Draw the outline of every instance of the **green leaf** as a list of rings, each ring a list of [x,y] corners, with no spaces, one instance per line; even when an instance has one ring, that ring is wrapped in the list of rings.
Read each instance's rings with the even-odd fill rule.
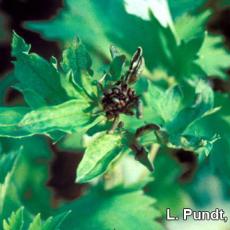
[[[197,60],[197,62],[203,69],[207,74],[209,76],[213,77],[218,77],[223,79],[227,79],[228,75],[226,72],[230,65],[230,58],[229,51],[224,48],[223,40],[222,37],[218,36],[213,36],[206,34],[206,36],[203,44],[199,53],[199,60]]]
[[[168,27],[163,27],[156,18],[156,16],[150,15],[148,22],[136,16],[128,14],[124,6],[124,1],[109,1],[101,0],[98,4],[98,1],[91,1],[86,4],[82,1],[70,0],[66,0],[67,5],[64,9],[53,21],[47,22],[30,22],[26,24],[30,29],[41,32],[46,38],[53,39],[59,39],[64,41],[74,37],[75,33],[83,39],[90,51],[95,52],[99,55],[103,54],[103,56],[108,57],[108,48],[111,43],[116,45],[131,55],[139,45],[143,48],[147,69],[152,71],[156,68],[164,68],[168,74],[182,79],[194,75],[205,75],[205,71],[209,75],[217,75],[223,78],[227,76],[220,69],[225,68],[229,65],[228,56],[223,49],[214,49],[213,42],[210,46],[206,40],[201,50],[199,61],[195,62],[198,58],[198,52],[202,44],[207,20],[211,12],[206,11],[195,16],[187,14],[177,19],[175,26],[170,24]],[[169,4],[172,10],[174,16],[182,15],[191,11],[203,4],[203,0],[195,2],[188,0],[179,3],[173,0],[169,0]],[[216,55],[211,51],[215,51],[220,58],[217,60],[227,60],[217,64],[214,62]],[[157,58],[151,58],[156,54],[158,54]],[[166,5],[162,9],[166,10],[167,4]],[[152,11],[157,15],[157,10]],[[59,33],[60,29],[63,33]],[[208,50],[211,50],[210,55]],[[88,12],[83,14],[82,12]]]
[[[175,215],[180,215],[183,208],[187,206],[190,207],[191,203],[190,199],[183,186],[179,181],[179,177],[181,176],[182,171],[182,167],[170,155],[166,153],[165,149],[161,149],[159,153],[158,153],[154,162],[155,164],[155,170],[153,175],[154,179],[146,187],[147,194],[155,198],[156,200],[156,204],[160,209],[160,210],[164,216],[166,208],[170,208],[172,213]]]
[[[184,149],[189,151],[193,151],[198,154],[201,159],[203,155],[207,157],[213,147],[213,143],[217,141],[219,137],[215,135],[210,136],[204,135],[198,135],[196,129],[192,133],[188,130],[194,123],[208,115],[218,111],[219,108],[213,108],[214,104],[214,95],[210,86],[205,81],[201,80],[192,84],[192,88],[196,92],[190,91],[189,95],[184,98],[182,96],[181,90],[176,86],[164,91],[158,87],[151,84],[149,84],[149,90],[145,97],[148,108],[151,108],[152,114],[154,114],[144,118],[145,122],[152,124],[159,124],[159,129],[155,130],[151,129],[148,133],[141,136],[139,142],[146,146],[157,142],[162,145],[166,145],[168,147],[176,149]]]
[[[62,225],[63,222],[71,212],[72,211],[67,211],[65,212],[64,212],[58,215],[56,215],[53,217],[49,217],[43,224],[42,230],[52,230],[54,229],[59,230]]]
[[[175,61],[174,74],[178,81],[184,80],[188,80],[188,78],[193,79],[199,79],[199,76],[204,76],[206,75],[199,65],[197,65],[196,61],[198,58],[198,52],[200,49],[204,40],[204,34],[201,34],[201,35],[187,41],[182,40],[180,44],[174,54]]]
[[[31,46],[27,44],[26,43],[19,35],[14,32],[13,33],[12,45],[12,53],[11,51],[12,56],[18,57],[16,56],[18,56],[22,53],[26,53],[28,54],[31,48]]]
[[[29,226],[28,230],[41,230],[42,228],[41,227],[42,223],[41,219],[40,214],[38,214],[34,217],[33,221]]]
[[[68,48],[64,50],[62,57],[62,61],[61,64],[62,70],[64,73],[66,75],[70,78],[69,81],[72,82],[73,86],[75,89],[75,94],[77,94],[78,92],[77,98],[86,97],[92,98],[96,93],[97,92],[96,88],[93,83],[93,79],[92,78],[93,72],[91,68],[92,64],[92,61],[84,45],[78,39],[74,39],[70,44],[69,42]],[[64,85],[67,90],[68,85]],[[62,82],[65,84],[67,83]],[[70,90],[70,85],[69,88]]]
[[[176,77],[179,77],[183,79],[190,78],[193,76],[197,79],[197,76],[202,76],[206,75],[199,65],[198,66],[196,62],[199,57],[198,53],[202,46],[205,38],[205,30],[207,21],[210,15],[210,11],[206,11],[198,15],[194,16],[188,14],[184,14],[183,16],[177,18],[175,24],[175,28],[178,38],[180,42],[178,47],[174,53],[175,63],[175,67],[174,71]]]
[[[3,168],[4,177],[1,183],[0,184],[0,214],[1,212],[0,219],[0,224],[3,219],[4,218],[8,216],[8,215],[11,211],[13,208],[13,210],[21,206],[21,204],[17,194],[15,185],[12,183],[13,179],[13,176],[15,172],[16,167],[18,164],[18,155],[20,154],[20,150],[17,150],[17,156],[12,159],[9,158],[7,159],[12,161],[8,163],[10,164],[8,165],[1,165],[5,163],[5,160],[4,160],[1,155],[1,163],[0,167],[1,169]]]
[[[67,96],[64,90],[61,86],[60,78],[58,74],[54,68],[47,62],[36,54],[21,54],[17,60],[15,64],[15,76],[20,82],[21,88],[26,89],[32,89],[38,94],[42,96],[48,104],[52,105],[53,104],[57,104],[63,102],[67,100]]]
[[[62,104],[54,106],[44,107],[30,112],[25,115],[18,124],[18,127],[21,129],[31,133],[32,134],[39,134],[43,133],[44,134],[57,130],[69,133],[77,131],[86,130],[98,123],[100,117],[93,117],[92,114],[86,112],[86,109],[90,106],[84,102],[86,101],[78,100],[71,100]]]
[[[2,184],[4,182],[5,178],[10,171],[11,171],[15,161],[17,155],[15,155],[20,153],[17,151],[13,151],[15,152],[11,152],[7,154],[1,154],[0,152],[0,170],[1,168],[0,175],[0,184]]]
[[[80,133],[76,132],[69,135],[67,134],[61,141],[56,144],[58,144],[58,148],[62,150],[74,152],[80,152],[84,151],[84,142],[82,141],[84,137],[84,133],[82,134],[78,134]]]
[[[11,85],[12,87],[13,83],[14,85],[16,80],[14,77],[13,73],[11,72],[9,73],[4,76],[3,77],[0,81],[0,93],[1,91],[0,98],[0,105],[3,105],[5,103],[5,99],[7,91]]]
[[[165,92],[158,87],[155,87],[153,84],[149,83],[149,89],[148,102],[149,106],[151,106],[153,110],[155,110],[162,120],[167,123],[168,122],[172,120],[177,114],[180,110],[182,105],[182,92],[179,86],[174,86],[168,89]]]
[[[41,23],[43,22],[35,23],[27,23],[26,27],[33,29],[37,31],[44,31],[46,37],[53,39],[53,38],[57,39],[66,40],[73,39],[77,35],[87,44],[98,44],[101,50],[107,51],[107,47],[109,47],[109,43],[105,35],[104,28],[103,24],[109,22],[109,19],[105,20],[102,20],[103,10],[107,15],[107,12],[111,6],[110,2],[108,3],[104,1],[98,2],[94,1],[86,2],[82,0],[78,1],[72,0],[66,0],[64,10],[53,20],[47,23]],[[106,6],[102,11],[102,5]],[[57,28],[58,26],[60,30],[58,32]],[[86,24],[88,26],[82,26]]]
[[[52,65],[41,57],[36,54],[32,53],[25,52],[25,50],[29,51],[29,47],[22,38],[15,34],[14,34],[12,46],[12,55],[16,56],[17,59],[15,63],[14,76],[19,81],[18,86],[22,91],[27,90],[33,91],[41,97],[45,99],[44,100],[48,105],[52,105],[56,104],[61,103],[67,100],[68,98],[64,89],[61,84],[61,80],[60,76],[54,66]],[[32,103],[29,105],[33,107],[33,100],[26,100]]]
[[[182,148],[186,150],[195,152],[198,156],[201,161],[208,156],[212,149],[215,142],[221,138],[215,133],[211,136],[206,133],[202,135],[199,135],[199,126],[191,131],[191,127],[195,126],[196,122],[213,113],[217,112],[219,108],[213,108],[214,104],[214,94],[211,88],[206,82],[200,81],[197,85],[196,91],[197,97],[198,95],[196,102],[193,106],[189,107],[185,107],[172,122],[165,126],[169,133],[169,140],[171,143],[170,147],[175,148]]]
[[[213,144],[221,138],[217,135],[214,135],[214,136],[210,138],[199,136],[196,132],[191,135],[192,134],[183,135],[180,139],[181,148],[185,149],[189,151],[190,150],[194,152],[198,155],[198,159],[201,161],[208,157],[213,147]],[[186,133],[189,133],[188,129]]]
[[[67,133],[85,131],[92,127],[96,124],[104,119],[102,116],[96,116],[86,111],[89,107],[89,104],[85,103],[85,101],[79,100],[71,100],[62,104],[54,106],[48,106],[40,108],[31,111],[27,108],[24,107],[0,108],[0,136],[5,137],[14,137],[19,138],[33,135],[38,134],[47,134],[52,137],[55,131],[59,131]]]
[[[162,65],[168,68],[168,50],[165,49],[165,44],[170,47],[176,44],[176,43],[173,33],[169,27],[166,28],[161,25],[155,16],[151,15],[149,21],[143,20],[137,16],[131,15],[126,12],[125,5],[123,0],[115,1],[110,0],[108,1],[102,0],[98,1],[94,0],[86,3],[84,0],[66,0],[65,8],[51,21],[43,22],[27,22],[25,27],[41,33],[47,39],[56,39],[64,41],[74,38],[77,34],[84,42],[89,50],[95,52],[108,60],[108,49],[112,43],[132,55],[139,45],[143,48],[146,64],[149,70]],[[157,58],[151,58],[157,54],[158,54]]]
[[[198,37],[204,34],[205,32],[205,27],[209,17],[210,17],[210,11],[206,11],[198,15],[194,16],[187,14],[182,15],[182,16],[177,18],[175,22],[175,29],[180,40],[187,41],[193,39],[198,36]]]
[[[50,188],[46,185],[50,174],[49,169],[51,160],[54,153],[50,149],[49,141],[43,136],[33,136],[33,137],[18,139],[2,139],[4,149],[8,149],[12,151],[22,146],[22,150],[20,153],[18,161],[14,173],[12,177],[12,182],[17,189],[17,193],[20,200],[24,207],[28,210],[33,213],[41,213],[43,218],[46,218],[51,215],[53,210],[52,203],[52,197],[53,193]]]
[[[25,209],[21,208],[16,211],[17,212],[12,212],[11,216],[7,219],[9,220],[3,220],[3,230],[22,230],[24,221],[23,220],[23,210]]]
[[[29,54],[29,47],[21,37],[15,33],[14,34],[12,45],[12,54],[17,56],[17,60],[15,63],[15,68],[14,72],[15,78],[19,81],[14,87],[18,90],[23,93],[25,100],[30,107],[34,109],[40,108],[49,105],[54,105],[62,103],[69,99],[75,98],[79,98],[87,100],[86,96],[83,91],[82,93],[80,88],[76,86],[69,75],[71,72],[71,66],[66,64],[66,69],[68,66],[69,70],[65,69],[67,73],[58,72],[56,59],[56,65],[51,64],[39,56],[35,54]],[[84,57],[85,50],[80,48],[79,54],[75,60],[71,55],[71,62],[78,61],[79,67],[84,68],[87,64],[85,60],[86,54]],[[64,135],[62,132],[52,131],[49,135],[56,141],[60,139]],[[64,59],[63,64],[67,59],[66,55],[62,55]]]
[[[18,123],[21,121],[25,114],[29,112],[30,111],[29,108],[23,107],[4,107],[0,108],[0,136],[5,137],[21,137],[30,135],[29,131],[23,130],[18,126]]]
[[[84,154],[84,156],[77,169],[77,182],[82,182],[80,183],[86,182],[103,173],[108,167],[115,158],[120,154],[121,150],[121,136],[117,134],[107,134],[103,132],[104,133],[95,134],[96,136],[94,140],[88,145]]]
[[[173,0],[168,0],[168,3],[172,13],[172,15],[175,19],[176,18],[179,16],[183,15],[183,14],[188,12],[192,12],[201,6],[207,1],[205,0],[199,0],[195,1],[191,0],[179,0],[181,1]]]
[[[0,211],[1,213],[0,218],[0,222],[2,221],[4,217],[9,216],[7,215],[13,208],[17,208],[20,207],[21,204],[16,196],[16,202],[14,198],[15,198],[16,190],[14,186],[12,186],[11,181],[12,183],[11,178],[13,173],[13,169],[11,172],[9,172],[5,178],[4,183],[0,184]]]
[[[229,157],[230,147],[229,135],[230,129],[230,123],[229,116],[230,118],[229,101],[229,96],[221,93],[215,93],[215,106],[221,106],[222,108],[218,112],[211,115],[195,122],[192,126],[190,126],[187,132],[190,134],[196,134],[196,136],[205,136],[211,138],[216,135],[220,135],[220,139],[214,144],[212,149],[208,158],[208,164],[212,172],[219,177],[220,177],[223,182],[229,187],[230,183],[230,155]]]
[[[149,197],[144,195],[143,192],[139,191],[123,193],[114,191],[106,192],[101,190],[97,191],[93,190],[88,194],[66,206],[62,209],[72,210],[72,212],[66,219],[62,225],[67,229],[85,229],[83,230],[96,229],[104,230],[111,229],[120,229],[125,230],[134,229],[134,230],[143,228],[147,230],[162,230],[163,228],[155,219],[160,217],[159,212],[153,207],[154,201],[153,199]]]
[[[20,84],[16,84],[12,87],[14,88],[23,94],[25,102],[32,108],[34,109],[39,108],[45,106],[47,104],[44,98],[34,91],[28,88],[23,88]]]
[[[21,207],[16,212],[12,212],[10,216],[7,220],[3,220],[3,230],[20,230],[24,229],[33,230],[58,230],[60,226],[69,213],[69,212],[62,213],[58,215],[53,217],[49,217],[48,219],[43,222],[41,219],[41,215],[39,214],[38,214],[34,217],[26,215],[25,214],[25,210],[26,212],[28,211]],[[32,222],[30,223],[30,222],[32,218]]]
[[[77,85],[76,84],[74,80],[73,72],[70,70],[69,72],[65,74],[66,73],[61,73],[61,77],[62,83],[63,88],[65,89],[67,94],[69,98],[83,99],[87,100],[89,99],[83,89]]]
[[[110,72],[111,77],[110,81],[116,81],[120,80],[122,71],[122,68],[124,64],[126,58],[125,55],[118,55],[120,56],[115,56],[112,61],[110,65],[109,74]]]
[[[214,96],[213,92],[211,88],[208,84],[201,80],[197,83],[196,90],[196,100],[194,104],[192,106],[186,107],[180,111],[176,117],[170,122],[166,125],[166,129],[172,134],[176,134],[183,133],[187,127],[188,127],[194,122],[199,119],[200,119],[205,116],[209,114],[208,113],[212,111],[214,103]]]
[[[79,40],[75,39],[70,43],[68,48],[64,50],[61,65],[65,73],[67,73],[71,70],[73,72],[74,80],[79,86],[82,86],[82,78],[83,78],[82,74],[85,72],[92,74],[91,65],[92,67],[92,61],[86,49],[82,43]]]

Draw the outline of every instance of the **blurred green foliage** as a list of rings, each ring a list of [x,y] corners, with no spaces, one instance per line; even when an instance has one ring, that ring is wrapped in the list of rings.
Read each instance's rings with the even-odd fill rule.
[[[194,192],[196,180],[203,168],[220,180],[225,191],[229,190],[230,152],[229,134],[230,130],[229,109],[229,93],[214,92],[210,81],[213,77],[228,80],[227,69],[230,65],[230,56],[223,43],[223,38],[219,35],[213,35],[205,30],[212,12],[204,7],[205,1],[180,0],[158,1],[153,5],[140,5],[144,13],[150,9],[148,16],[127,12],[127,1],[119,0],[82,1],[66,0],[64,8],[52,20],[40,22],[26,22],[25,27],[38,32],[46,39],[59,41],[63,49],[61,60],[52,56],[49,61],[30,51],[31,47],[25,40],[13,31],[12,38],[12,55],[15,59],[14,68],[0,83],[0,217],[3,229],[48,229],[164,229],[166,224],[164,220],[165,209],[169,207],[178,215],[183,207],[197,205]],[[101,101],[104,92],[101,88],[108,89],[119,81],[125,75],[130,64],[129,58],[140,45],[143,50],[146,67],[132,87],[143,101],[143,118],[139,119],[133,116],[120,115],[123,126],[117,127],[113,133],[108,133],[113,123],[106,117]],[[53,191],[46,185],[49,178],[49,166],[54,154],[49,142],[64,151],[85,152],[83,157],[76,169],[76,183],[88,183],[85,194],[76,200],[69,202],[62,201],[55,205]],[[192,169],[196,176],[190,187],[178,180],[188,166],[174,154],[179,152],[190,153],[195,161]],[[23,95],[24,101],[16,106],[11,106],[5,103],[6,91],[12,86]],[[117,54],[109,58],[109,48],[111,44],[118,47]],[[155,164],[155,172],[147,171]],[[164,14],[159,16],[156,12],[161,10]]]

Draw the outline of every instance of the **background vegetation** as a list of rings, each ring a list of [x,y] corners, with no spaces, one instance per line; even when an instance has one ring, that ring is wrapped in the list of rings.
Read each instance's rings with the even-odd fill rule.
[[[230,149],[229,70],[230,62],[229,49],[229,1],[219,0],[214,1],[168,0],[145,1],[135,0],[102,0],[30,1],[2,0],[0,4],[0,51],[0,197],[0,228],[5,230],[12,229],[135,229],[176,229],[181,228],[200,229],[229,229],[229,222],[205,222],[198,225],[192,222],[165,222],[165,208],[171,208],[173,214],[180,216],[184,207],[208,210],[222,208],[230,215]],[[128,70],[131,58],[137,47],[142,47],[145,67],[135,83],[131,86],[140,97],[144,106],[142,119],[123,114],[120,118],[124,125],[108,135],[113,123],[106,117],[101,104],[103,93],[98,86],[98,82],[104,75],[103,87],[109,88]],[[120,51],[111,57],[109,49],[112,44]]]

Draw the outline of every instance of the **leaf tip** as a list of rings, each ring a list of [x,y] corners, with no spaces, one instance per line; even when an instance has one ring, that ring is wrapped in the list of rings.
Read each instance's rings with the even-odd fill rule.
[[[84,178],[86,177],[83,177],[79,176],[81,177],[77,176],[75,182],[78,183],[82,183],[80,184],[85,183],[88,181]]]

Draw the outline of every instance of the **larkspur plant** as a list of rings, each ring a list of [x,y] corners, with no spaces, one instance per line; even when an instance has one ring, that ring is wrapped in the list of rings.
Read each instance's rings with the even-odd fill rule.
[[[209,80],[213,76],[226,80],[228,76],[225,70],[230,66],[230,58],[225,48],[221,37],[211,35],[204,30],[211,13],[207,10],[198,14],[195,9],[205,1],[198,1],[194,8],[193,1],[189,1],[185,8],[181,7],[174,1],[168,1],[173,17],[171,17],[166,2],[160,4],[150,12],[142,17],[137,13],[128,13],[123,1],[86,1],[66,0],[67,5],[59,15],[48,22],[27,22],[26,27],[40,32],[45,38],[61,40],[65,47],[60,61],[53,56],[49,61],[31,51],[31,46],[14,31],[11,44],[14,69],[0,84],[1,89],[0,102],[0,218],[3,230],[14,229],[83,229],[123,229],[166,229],[163,217],[165,207],[172,207],[175,213],[179,212],[181,207],[192,205],[188,188],[177,181],[183,170],[181,164],[175,157],[175,152],[190,153],[198,163],[195,170],[204,167],[206,161],[210,161],[217,176],[229,182],[230,163],[229,120],[229,94],[214,92]],[[87,192],[81,197],[69,203],[65,202],[57,207],[52,207],[52,192],[44,185],[48,179],[48,162],[52,155],[48,140],[58,148],[66,150],[70,148],[85,153],[76,170],[76,183],[87,183]],[[11,86],[23,95],[24,102],[17,106],[4,105],[4,100],[7,90]],[[165,17],[156,16],[159,9],[163,10]],[[35,164],[40,159],[45,160],[46,164]],[[189,10],[194,14],[184,13]]]

